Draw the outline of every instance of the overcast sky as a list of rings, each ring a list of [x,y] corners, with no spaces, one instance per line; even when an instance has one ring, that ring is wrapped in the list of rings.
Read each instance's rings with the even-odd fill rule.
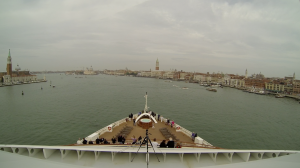
[[[269,77],[280,77],[289,76],[296,72],[296,78],[300,80],[300,0],[190,0],[124,0],[120,1],[110,0],[70,0],[66,1],[60,0],[2,0],[0,4],[0,71],[6,71],[6,59],[10,48],[14,69],[18,63],[22,69],[28,69],[32,71],[53,70],[76,70],[92,66],[95,70],[116,69],[147,70],[155,68],[156,59],[159,59],[161,70],[177,69],[178,70],[216,73],[219,72],[243,75],[247,67],[248,74],[261,73]]]

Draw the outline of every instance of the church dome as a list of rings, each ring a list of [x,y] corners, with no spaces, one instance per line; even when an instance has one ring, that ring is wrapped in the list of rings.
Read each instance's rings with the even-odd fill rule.
[[[15,69],[16,71],[20,71],[21,69],[18,64],[17,67]]]

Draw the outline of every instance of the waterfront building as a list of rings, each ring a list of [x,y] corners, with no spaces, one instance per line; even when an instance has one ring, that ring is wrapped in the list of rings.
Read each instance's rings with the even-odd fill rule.
[[[294,94],[298,94],[300,97],[300,80],[294,80],[293,85],[293,92]]]
[[[142,77],[151,77],[151,70],[149,71],[142,71],[141,74]]]
[[[158,71],[160,70],[156,71],[151,71],[151,77],[160,78],[162,78],[163,74],[163,71]]]
[[[222,84],[227,86],[230,85],[230,78],[231,78],[229,74],[225,74],[223,78]]]
[[[174,73],[174,71],[165,71],[165,73],[163,73],[163,79],[173,79]]]
[[[83,74],[86,75],[96,75],[96,72],[93,70],[92,65],[90,68],[86,68],[86,69]]]
[[[241,79],[238,79],[238,87],[241,88],[245,87],[245,78]]]
[[[187,72],[185,76],[184,75],[184,80],[189,81],[193,79],[194,78],[194,74],[192,73]]]
[[[187,75],[187,73],[185,72],[181,72],[183,71],[179,72],[179,76],[178,80],[185,80],[185,75]]]
[[[262,79],[252,78],[249,78],[245,79],[245,87],[252,87],[256,89],[265,89],[265,84],[271,81],[269,80],[271,79]]]
[[[37,81],[37,79],[36,75],[33,75],[28,72],[30,71],[21,71],[21,69],[18,64],[17,67],[16,66],[15,71],[12,71],[12,60],[11,56],[10,49],[9,50],[7,61],[7,65],[6,72],[0,72],[0,80],[6,85],[11,85],[15,83],[27,82],[36,81]]]
[[[279,80],[272,80],[274,81],[266,82],[265,85],[265,90],[275,92],[281,93],[284,92],[285,88],[284,90],[285,85],[284,85],[283,81]]]
[[[210,76],[210,81],[214,83],[222,83],[223,79],[222,80],[223,76],[223,75],[219,73],[214,73],[208,76]]]
[[[194,79],[195,81],[199,81],[200,83],[205,82],[206,82],[206,77],[205,79],[206,75],[207,74],[201,73],[195,73],[194,75]]]

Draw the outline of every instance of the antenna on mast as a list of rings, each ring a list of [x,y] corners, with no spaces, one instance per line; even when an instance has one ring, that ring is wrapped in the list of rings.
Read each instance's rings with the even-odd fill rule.
[[[147,100],[147,91],[145,96],[144,96],[146,100],[145,101],[145,105],[144,112],[147,112],[148,111]]]

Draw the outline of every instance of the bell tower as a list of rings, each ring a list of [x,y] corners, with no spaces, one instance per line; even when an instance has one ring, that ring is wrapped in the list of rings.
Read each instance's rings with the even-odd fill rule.
[[[10,75],[12,78],[12,66],[11,57],[10,50],[9,48],[9,52],[7,60],[7,70],[6,68],[7,72],[7,75]]]
[[[245,78],[249,77],[248,76],[248,73],[246,68],[245,74]]]
[[[293,80],[295,80],[295,71],[293,75]]]
[[[156,61],[156,66],[155,70],[159,70],[159,64],[158,57]]]

